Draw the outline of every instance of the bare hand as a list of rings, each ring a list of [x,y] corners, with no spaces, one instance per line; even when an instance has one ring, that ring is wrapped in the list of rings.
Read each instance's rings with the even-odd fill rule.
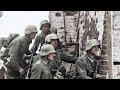
[[[97,73],[96,78],[100,78],[102,77],[98,74]]]
[[[23,75],[25,74],[25,72],[23,68],[20,68],[19,71],[20,74]]]

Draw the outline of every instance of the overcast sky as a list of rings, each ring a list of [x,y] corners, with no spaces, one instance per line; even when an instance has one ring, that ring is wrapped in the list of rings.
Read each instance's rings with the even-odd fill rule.
[[[26,26],[30,24],[35,25],[36,25],[39,30],[40,25],[40,21],[44,19],[50,20],[49,19],[49,11],[3,11],[3,15],[4,16],[0,17],[0,37],[4,36],[5,37],[6,37],[12,32],[18,33],[22,35],[24,34],[24,30]]]

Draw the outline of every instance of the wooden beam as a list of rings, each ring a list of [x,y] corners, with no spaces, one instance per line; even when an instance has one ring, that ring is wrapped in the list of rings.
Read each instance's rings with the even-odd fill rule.
[[[112,70],[113,68],[112,68],[112,64],[114,63],[112,62],[112,36],[111,36],[111,12],[109,14],[106,13],[106,19],[108,20],[106,21],[106,27],[107,27],[107,54],[108,56],[107,56],[108,63],[107,63],[108,64],[108,77],[109,79],[113,79],[113,70]],[[107,11],[106,11],[107,12]]]

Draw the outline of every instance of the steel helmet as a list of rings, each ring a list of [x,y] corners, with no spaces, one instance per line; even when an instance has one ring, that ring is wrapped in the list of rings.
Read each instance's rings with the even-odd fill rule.
[[[45,56],[51,53],[56,53],[54,46],[50,44],[45,44],[41,47],[40,56]]]
[[[18,36],[21,36],[17,33],[10,33],[8,37],[8,38],[10,41],[14,39]]]
[[[49,24],[49,28],[50,27],[51,27],[50,23],[47,21],[49,20],[42,20],[40,23],[40,30],[42,30],[42,25],[47,24]]]
[[[94,46],[100,45],[100,44],[97,39],[90,39],[92,40],[88,40],[86,43],[86,50],[85,51],[89,50]]]
[[[25,29],[25,34],[29,34],[33,32],[36,32],[37,34],[38,31],[36,26],[32,25],[28,25]]]
[[[45,39],[45,43],[50,43],[52,39],[59,39],[57,35],[53,33],[52,34],[48,34]]]
[[[53,27],[51,27],[50,30],[51,33],[53,33],[57,34],[57,28]]]

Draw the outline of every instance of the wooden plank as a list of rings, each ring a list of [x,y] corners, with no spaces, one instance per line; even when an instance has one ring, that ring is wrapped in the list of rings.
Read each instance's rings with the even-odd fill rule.
[[[111,40],[112,42],[111,35],[111,14],[112,13],[106,15],[107,22],[106,20],[107,32],[107,48],[108,46],[107,53],[108,51],[107,56],[108,54],[107,60],[109,60],[108,63],[108,73],[109,77],[108,75],[109,79],[112,79],[113,78],[112,67],[112,44]]]

